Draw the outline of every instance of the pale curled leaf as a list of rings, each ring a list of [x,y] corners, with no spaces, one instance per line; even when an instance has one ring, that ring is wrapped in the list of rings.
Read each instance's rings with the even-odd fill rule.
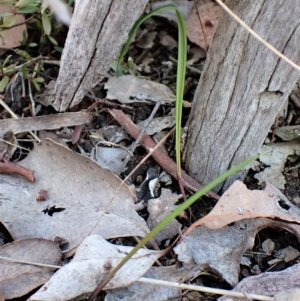
[[[72,299],[83,294],[92,292],[103,279],[126,255],[133,247],[114,245],[109,243],[101,237],[97,235],[91,235],[86,238],[78,248],[72,262],[66,265],[62,268],[37,292],[28,299],[31,301],[63,301]],[[106,286],[107,289],[115,288],[129,285],[146,273],[146,272],[159,257],[163,255],[164,251],[156,251],[144,249],[140,249],[125,265]]]
[[[296,154],[299,155],[300,153],[300,141],[298,138],[297,140],[286,142],[267,145],[263,145],[261,149],[261,153],[260,160],[263,163],[268,166],[264,170],[258,173],[253,176],[261,182],[268,181],[279,189],[284,189],[286,182],[285,178],[283,174],[284,167],[288,156]],[[290,131],[291,129],[287,130]]]
[[[158,117],[153,119],[147,127],[145,131],[145,133],[149,135],[153,135],[165,129],[169,128],[169,129],[173,127],[175,124],[175,117],[173,116],[164,116],[162,117]],[[138,123],[137,125],[142,131],[145,127],[145,126],[148,122],[148,120],[144,120],[144,121]]]
[[[0,190],[2,194],[2,206],[0,206],[0,219],[14,237],[18,239],[25,237],[38,237],[52,240],[57,236],[64,237],[69,243],[66,248],[75,248],[91,232],[96,224],[94,232],[106,238],[129,236],[145,236],[149,231],[144,220],[135,212],[134,198],[125,184],[117,191],[122,181],[108,171],[102,168],[93,161],[83,156],[79,155],[60,145],[46,139],[34,148],[22,163],[23,167],[29,167],[35,171],[36,183],[30,183],[16,176],[0,175]],[[36,202],[35,197],[40,188],[48,191],[48,199],[44,202]],[[55,212],[50,216],[51,209],[64,209],[63,211]]]
[[[96,146],[95,155],[93,157],[91,152],[91,158],[95,160],[101,167],[108,169],[115,174],[119,176],[123,170],[124,169],[124,165],[123,161],[126,157],[128,155],[128,151],[122,148],[114,148]]]
[[[204,225],[211,229],[218,229],[233,222],[248,218],[263,217],[278,218],[282,220],[299,223],[300,219],[300,209],[291,203],[281,192],[281,191],[269,183],[266,183],[266,187],[262,190],[248,190],[246,186],[240,181],[235,181],[223,195],[210,213],[190,226],[185,233],[186,234],[190,233],[196,226]]]
[[[300,236],[300,226],[296,224],[274,221],[270,219],[260,218],[255,219],[247,219],[236,222],[234,225],[227,226],[220,229],[210,229],[204,226],[200,226],[196,228],[187,236],[183,236],[183,241],[175,249],[178,259],[184,263],[186,267],[194,266],[195,262],[199,268],[207,268],[216,272],[231,285],[235,285],[238,283],[241,258],[245,251],[253,247],[256,234],[264,228],[281,228],[289,231],[296,235],[299,240]],[[253,293],[253,291],[248,291]]]
[[[118,99],[122,103],[154,103],[160,100],[164,103],[175,103],[175,97],[172,91],[166,86],[162,84],[147,80],[143,79],[130,75],[126,75],[118,78],[114,77],[109,78],[109,79],[105,85],[105,89],[107,89],[107,99]]]
[[[23,296],[24,295],[48,281],[54,273],[54,270],[30,265],[5,261],[0,259],[0,291],[5,298],[6,299],[11,299]],[[40,239],[25,239],[23,240],[15,241],[0,248],[0,256],[26,261],[54,265],[60,265],[61,257],[61,250],[51,241]]]

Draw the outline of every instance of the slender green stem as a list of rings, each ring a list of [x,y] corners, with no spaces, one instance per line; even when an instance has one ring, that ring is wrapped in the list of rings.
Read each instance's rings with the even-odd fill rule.
[[[171,9],[175,11],[177,16],[178,24],[178,62],[177,66],[176,89],[176,127],[175,142],[176,156],[177,174],[181,177],[181,155],[180,144],[181,130],[182,112],[182,108],[184,89],[186,69],[187,51],[187,39],[185,21],[183,16],[179,9],[175,5],[170,4],[159,8],[153,11],[147,15],[142,17],[135,23],[128,36],[128,39],[124,45],[121,51],[117,61],[116,74],[117,77],[122,75],[121,63],[124,57],[128,51],[130,45],[135,35],[137,30],[143,22],[152,16],[160,12]]]

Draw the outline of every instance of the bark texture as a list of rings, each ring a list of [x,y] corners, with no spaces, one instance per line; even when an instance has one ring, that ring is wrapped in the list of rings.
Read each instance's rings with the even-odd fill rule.
[[[148,0],[81,0],[76,2],[74,13],[62,56],[60,70],[55,89],[55,99],[54,106],[59,111],[65,111],[69,106],[73,106],[79,103],[84,96],[85,92],[97,84],[110,68],[113,61],[117,56],[122,46],[127,39],[130,30],[135,22],[142,14]]]
[[[291,91],[300,73],[280,59],[238,25],[229,15],[224,12],[220,19],[205,65],[195,96],[189,121],[189,130],[185,152],[186,170],[202,184],[205,184],[229,168],[258,153],[277,114],[280,110]],[[265,0],[250,1],[244,0],[230,0],[225,3],[255,31],[278,50],[295,62],[299,64],[300,60],[300,49],[299,45],[300,37],[300,7],[297,2],[291,0],[270,2]],[[243,170],[217,187],[215,191],[224,190],[236,179],[243,179],[247,171]]]

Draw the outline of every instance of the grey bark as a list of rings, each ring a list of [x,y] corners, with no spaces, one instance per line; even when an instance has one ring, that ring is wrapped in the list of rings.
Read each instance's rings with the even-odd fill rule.
[[[76,2],[75,8],[67,38],[61,60],[61,66],[55,89],[55,98],[54,107],[59,111],[65,111],[69,106],[73,106],[79,103],[82,99],[86,91],[96,85],[106,73],[109,69],[114,59],[116,59],[121,47],[127,39],[130,30],[135,22],[142,14],[148,0],[80,0]]]
[[[186,168],[189,173],[202,184],[207,183],[223,172],[259,152],[261,146],[274,120],[291,91],[300,73],[280,59],[238,25],[229,15],[224,12],[220,19],[212,44],[209,49],[206,63],[198,86],[195,95],[189,122],[189,130],[185,152]],[[254,30],[277,49],[296,63],[300,63],[300,49],[299,45],[300,37],[300,7],[298,2],[290,0],[272,2],[264,0],[251,1],[243,0],[230,0],[225,3]],[[244,179],[247,170],[243,170],[216,187],[215,191],[224,190],[236,179]]]

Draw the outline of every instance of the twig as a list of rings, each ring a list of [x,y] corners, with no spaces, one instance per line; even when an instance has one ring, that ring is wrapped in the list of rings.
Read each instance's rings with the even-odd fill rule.
[[[7,144],[17,148],[22,149],[29,152],[30,150],[20,146],[16,144],[10,142],[4,139],[0,138],[0,141],[2,141]]]
[[[141,139],[140,144],[149,152],[153,151],[152,156],[156,161],[159,165],[176,179],[177,179],[177,170],[176,165],[172,159],[160,148],[157,148],[154,152],[153,150],[157,144],[147,135],[145,133]],[[141,131],[130,119],[129,117],[125,115],[122,111],[113,109],[108,111],[132,137],[136,139],[139,135]],[[186,188],[190,190],[195,191],[199,190],[202,186],[185,172],[182,170],[182,180],[183,184]],[[209,192],[208,195],[218,200],[220,198],[217,194],[213,192]]]
[[[153,119],[155,115],[161,104],[162,100],[159,100],[155,105],[155,106],[152,111],[150,116],[149,117],[146,121],[146,123],[144,127],[141,131],[140,133],[133,143],[130,148],[130,152],[133,153],[136,149],[136,148],[139,144],[142,137],[148,127],[150,123]],[[132,156],[128,154],[124,160],[123,163],[123,169],[125,168],[127,164],[131,157]]]
[[[35,103],[34,99],[33,98],[31,86],[31,83],[28,79],[28,86],[29,96],[31,103],[31,107],[32,117],[35,117],[36,116]]]
[[[254,31],[243,21],[236,15],[220,0],[215,0],[229,15],[233,18],[247,31],[260,42],[264,45],[275,54],[278,56],[297,70],[300,71],[300,66],[296,64],[284,55],[277,50],[270,44],[267,42],[260,36]]]
[[[45,264],[34,262],[27,261],[15,259],[6,257],[0,256],[0,260],[8,261],[9,262],[25,264],[35,266],[46,268],[55,269],[60,269],[62,266],[51,265]]]
[[[251,299],[252,300],[270,301],[274,301],[273,297],[266,296],[254,294],[239,292],[235,291],[231,291],[220,289],[213,288],[194,285],[190,285],[182,283],[179,283],[162,280],[153,279],[142,277],[137,280],[137,281],[143,283],[148,283],[148,284],[164,286],[173,287],[195,291],[199,291],[207,293],[217,294],[220,295],[224,295],[241,298],[245,298],[245,295]]]
[[[33,182],[35,181],[34,176],[34,171],[26,168],[22,166],[12,162],[8,161],[4,159],[4,162],[0,162],[0,173],[8,174],[15,173],[21,175],[31,182]]]

